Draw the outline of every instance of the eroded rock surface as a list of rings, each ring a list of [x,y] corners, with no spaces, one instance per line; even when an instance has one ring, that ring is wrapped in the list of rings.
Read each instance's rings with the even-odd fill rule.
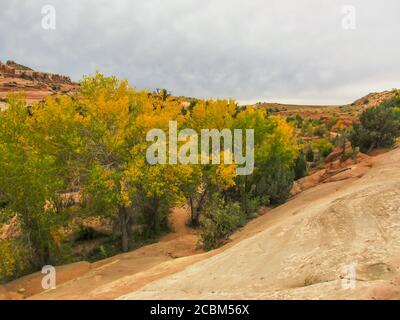
[[[10,92],[18,92],[22,91],[25,93],[27,102],[29,104],[43,100],[46,97],[54,94],[58,92],[63,93],[67,93],[77,89],[79,85],[71,81],[69,77],[57,74],[35,71],[28,67],[19,64],[13,61],[8,61],[5,63],[0,62],[0,107],[5,107],[5,100]]]
[[[314,200],[297,207],[289,204],[297,199],[290,201],[279,210],[285,210],[285,217],[257,234],[216,255],[187,267],[184,271],[172,275],[151,283],[139,290],[122,297],[124,299],[308,299],[329,299],[334,298],[345,299],[358,298],[381,299],[400,299],[400,148],[377,157],[376,164],[364,176],[345,187],[319,196],[314,192]],[[355,289],[348,289],[342,285],[343,272],[350,266],[355,266]],[[307,197],[307,191],[297,198]]]

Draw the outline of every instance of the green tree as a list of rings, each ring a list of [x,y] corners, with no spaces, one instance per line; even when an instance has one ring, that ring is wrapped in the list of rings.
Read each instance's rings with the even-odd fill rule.
[[[274,204],[281,203],[288,198],[294,181],[294,174],[293,169],[295,160],[299,151],[299,146],[296,140],[293,126],[289,124],[278,116],[268,116],[259,110],[253,110],[249,110],[238,115],[236,127],[254,128],[255,136],[255,166],[254,173],[250,176],[240,177],[237,182],[237,188],[241,195],[241,200],[242,206],[247,213],[248,208],[247,204],[249,197],[254,197],[263,198],[268,197],[268,201]]]
[[[307,146],[306,153],[306,161],[310,162],[314,162],[314,152],[310,144]]]
[[[323,157],[325,158],[327,156],[331,153],[333,149],[333,145],[326,139],[322,138],[313,142],[312,145],[313,149],[314,149],[318,150],[319,154]]]
[[[295,176],[295,180],[297,180],[307,175],[308,169],[306,158],[303,151],[300,151],[297,158],[296,159],[294,167]]]
[[[219,246],[238,228],[244,225],[246,221],[246,216],[241,209],[239,203],[233,202],[225,203],[218,195],[214,195],[207,205],[207,209],[200,221],[201,225],[200,232],[201,241],[205,250],[210,250]]]
[[[50,263],[55,264],[62,260],[61,240],[59,230],[65,221],[67,212],[58,206],[59,200],[59,191],[63,189],[66,184],[60,164],[54,156],[43,147],[45,136],[39,136],[34,129],[36,125],[35,120],[29,113],[22,96],[18,96],[8,99],[8,108],[0,113],[0,188],[2,196],[6,201],[6,208],[15,213],[23,231],[23,242],[29,254],[29,263],[34,269]]]
[[[360,116],[360,123],[354,123],[349,135],[349,139],[353,147],[360,147],[360,150],[364,152],[368,152],[375,148],[385,147],[389,147],[393,145],[397,137],[400,136],[400,118],[397,109],[400,105],[400,101],[399,98],[394,98],[377,107],[364,110]]]

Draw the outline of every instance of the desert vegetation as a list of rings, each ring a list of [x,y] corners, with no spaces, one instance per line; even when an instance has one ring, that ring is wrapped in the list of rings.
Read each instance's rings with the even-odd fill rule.
[[[190,214],[187,225],[198,230],[201,246],[208,251],[224,243],[235,230],[257,215],[259,207],[279,205],[289,199],[294,181],[322,167],[332,151],[340,149],[343,157],[353,156],[360,150],[364,152],[393,145],[400,134],[399,94],[377,106],[365,109],[351,126],[335,112],[330,116],[318,118],[297,114],[293,116],[278,113],[258,106],[239,106],[234,100],[204,100],[174,96],[164,88],[153,92],[134,90],[127,82],[97,74],[82,79],[78,91],[68,95],[56,95],[27,107],[23,93],[10,95],[7,99],[7,107],[0,112],[0,225],[13,226],[13,231],[6,237],[0,238],[0,281],[6,281],[37,270],[47,264],[57,265],[84,259],[93,261],[133,249],[152,241],[169,231],[168,218],[173,208],[185,206]],[[178,129],[191,128],[198,132],[202,129],[254,129],[255,162],[253,174],[241,176],[236,173],[237,164],[149,164],[146,160],[147,143],[145,134],[156,127],[168,132],[170,121],[176,121]],[[75,249],[84,241],[92,241],[91,249],[84,254]],[[227,151],[222,148],[220,154],[221,159]],[[97,221],[94,226],[87,221]]]
[[[391,147],[395,143],[396,138],[400,136],[400,96],[398,91],[396,96],[375,107],[367,109],[363,111],[358,122],[354,123],[349,134],[349,138],[353,147],[356,148],[360,148],[361,151],[366,152],[372,151],[375,148],[380,148]]]
[[[302,147],[297,140],[294,125],[277,115],[270,115],[264,110],[248,107],[239,107],[234,101],[220,100],[192,100],[189,104],[164,90],[153,92],[137,91],[126,82],[98,74],[82,79],[78,92],[67,96],[57,95],[27,107],[23,94],[9,95],[6,108],[0,113],[0,222],[17,225],[12,235],[0,241],[0,279],[7,280],[39,269],[46,264],[56,265],[83,258],[73,251],[77,241],[107,236],[107,242],[96,245],[91,258],[101,258],[136,247],[144,240],[153,238],[168,230],[168,216],[172,208],[187,205],[191,215],[188,224],[200,230],[201,243],[205,249],[212,249],[221,244],[232,232],[254,216],[258,206],[282,203],[288,198],[295,176],[306,174],[300,160]],[[255,170],[250,176],[236,176],[236,165],[150,164],[146,162],[146,132],[154,128],[167,129],[170,120],[177,121],[179,128],[242,129],[250,128],[255,130]],[[105,234],[77,222],[94,217],[108,221],[111,227]]]

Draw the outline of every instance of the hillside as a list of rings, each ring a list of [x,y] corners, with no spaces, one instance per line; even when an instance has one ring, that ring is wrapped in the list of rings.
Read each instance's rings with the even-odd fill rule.
[[[12,61],[8,61],[5,63],[0,62],[0,107],[4,106],[7,95],[11,92],[18,92],[22,91],[25,93],[27,102],[29,104],[43,100],[46,97],[54,94],[58,92],[65,94],[77,88],[78,84],[71,81],[69,77],[61,75],[37,71]]]
[[[337,122],[342,124],[345,127],[349,127],[353,122],[357,120],[362,111],[366,109],[378,106],[383,102],[392,98],[397,94],[392,90],[387,91],[370,93],[350,103],[343,105],[302,105],[286,104],[266,102],[260,102],[254,105],[254,107],[266,109],[273,114],[279,114],[285,117],[293,117],[298,116],[315,120],[320,120],[326,123],[332,118],[337,118]]]

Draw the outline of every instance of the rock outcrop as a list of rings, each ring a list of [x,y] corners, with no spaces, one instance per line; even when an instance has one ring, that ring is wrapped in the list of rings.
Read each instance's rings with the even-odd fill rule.
[[[337,181],[362,177],[369,169],[372,165],[372,158],[366,154],[360,153],[354,158],[343,158],[343,149],[337,148],[330,154],[329,154],[325,160],[325,164],[324,168],[312,172],[308,175],[294,182],[291,192],[292,196],[323,183],[329,183],[327,182]]]
[[[25,92],[27,103],[29,104],[43,100],[46,97],[54,94],[58,92],[65,93],[71,92],[80,86],[76,83],[72,82],[70,78],[62,75],[35,71],[30,68],[17,63],[13,61],[8,61],[5,63],[0,62],[0,107],[5,104],[5,100],[10,92]]]

